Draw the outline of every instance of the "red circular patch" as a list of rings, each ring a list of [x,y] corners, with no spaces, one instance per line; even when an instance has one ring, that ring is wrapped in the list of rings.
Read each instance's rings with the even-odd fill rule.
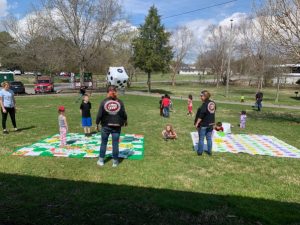
[[[120,103],[117,101],[109,100],[111,101],[106,102],[106,104],[104,106],[105,111],[108,111],[106,112],[114,114],[120,111]]]

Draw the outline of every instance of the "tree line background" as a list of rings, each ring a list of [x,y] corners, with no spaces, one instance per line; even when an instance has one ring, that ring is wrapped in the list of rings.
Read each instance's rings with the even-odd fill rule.
[[[0,35],[0,54],[2,67],[10,69],[19,69],[23,71],[38,71],[49,74],[54,74],[60,71],[69,71],[83,73],[87,71],[99,74],[105,74],[108,66],[125,66],[131,78],[138,71],[145,72],[148,76],[149,91],[151,87],[151,73],[156,72],[170,72],[173,85],[176,85],[176,76],[182,65],[191,51],[196,49],[198,54],[195,64],[199,71],[209,69],[214,76],[216,86],[226,85],[228,79],[234,74],[245,77],[251,82],[255,82],[259,90],[275,77],[279,79],[285,68],[278,66],[287,63],[299,63],[300,51],[300,2],[296,0],[266,0],[253,6],[252,14],[237,22],[233,21],[233,29],[228,26],[212,25],[205,31],[207,39],[199,41],[192,30],[184,26],[178,27],[171,31],[167,31],[163,25],[158,11],[154,6],[150,8],[144,23],[137,28],[131,26],[122,10],[122,4],[117,0],[82,0],[78,1],[64,0],[41,0],[33,8],[31,13],[23,19],[19,20],[13,16],[8,16],[1,21],[5,29]],[[230,69],[228,65],[231,58]]]

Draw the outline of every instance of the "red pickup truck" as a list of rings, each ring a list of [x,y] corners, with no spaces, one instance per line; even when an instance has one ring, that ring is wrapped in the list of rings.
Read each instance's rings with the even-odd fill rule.
[[[34,89],[35,93],[47,93],[54,92],[54,84],[53,79],[49,76],[38,76],[36,82],[34,86]]]

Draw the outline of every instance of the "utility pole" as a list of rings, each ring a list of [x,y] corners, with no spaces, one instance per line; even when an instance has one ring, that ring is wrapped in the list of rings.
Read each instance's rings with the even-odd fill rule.
[[[233,43],[232,42],[233,37],[232,39],[233,23],[233,19],[231,19],[230,22],[231,22],[230,33],[230,37],[228,51],[228,64],[226,78],[226,98],[230,97],[229,96],[229,84],[231,69],[231,62],[232,46]]]

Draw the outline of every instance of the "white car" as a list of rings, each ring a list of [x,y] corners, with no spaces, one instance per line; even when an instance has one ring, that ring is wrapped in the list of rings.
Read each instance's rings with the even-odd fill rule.
[[[14,75],[21,75],[21,71],[19,70],[15,70],[13,71]]]

